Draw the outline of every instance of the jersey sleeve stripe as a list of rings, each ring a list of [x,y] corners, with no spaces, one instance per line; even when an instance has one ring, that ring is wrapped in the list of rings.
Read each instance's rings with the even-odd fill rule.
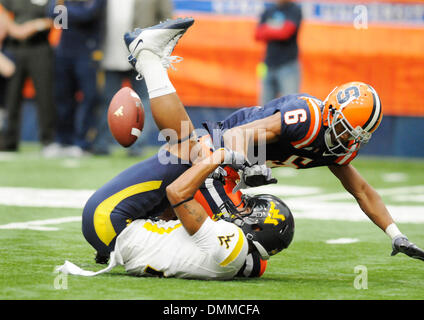
[[[352,154],[348,154],[344,156],[339,157],[335,162],[340,165],[342,165],[350,163],[357,154],[357,152],[353,152]]]
[[[227,256],[228,257],[219,264],[222,266],[226,266],[237,258],[241,251],[243,247],[245,239],[245,237],[241,229],[239,227],[238,229],[238,240],[234,248],[231,253]]]
[[[310,126],[308,131],[305,137],[302,139],[298,141],[292,142],[292,145],[296,148],[300,148],[305,147],[312,143],[317,136],[321,127],[321,113],[319,108],[316,103],[316,102],[311,99],[305,98],[305,100],[307,103],[309,108],[311,120],[310,121]]]

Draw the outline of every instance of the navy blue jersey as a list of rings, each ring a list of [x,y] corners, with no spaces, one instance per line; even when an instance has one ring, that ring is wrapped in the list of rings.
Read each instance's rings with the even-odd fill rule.
[[[326,155],[327,150],[324,139],[325,130],[328,128],[323,125],[322,113],[323,103],[318,99],[307,94],[295,94],[285,96],[271,101],[262,107],[249,107],[240,109],[230,115],[225,119],[217,124],[205,123],[205,126],[211,133],[213,129],[219,128],[223,134],[228,129],[269,117],[278,112],[281,112],[281,132],[278,141],[266,145],[266,155],[267,163],[268,167],[286,166],[298,169],[337,164],[341,165],[349,163],[356,155],[356,152],[350,155],[339,157]],[[210,134],[214,139],[218,136]]]

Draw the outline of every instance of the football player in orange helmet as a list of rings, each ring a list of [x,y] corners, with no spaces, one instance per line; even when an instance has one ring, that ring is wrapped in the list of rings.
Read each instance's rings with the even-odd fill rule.
[[[358,150],[361,144],[366,144],[371,138],[372,133],[377,129],[383,116],[380,99],[377,93],[371,86],[361,82],[349,82],[333,89],[324,101],[323,118],[323,122],[327,129],[325,133],[325,141],[329,153],[333,155],[341,156],[352,153]]]
[[[363,212],[392,239],[393,254],[401,252],[411,257],[424,260],[424,251],[413,244],[399,230],[378,193],[366,181],[350,163],[356,156],[361,146],[369,141],[373,132],[377,129],[382,119],[382,105],[376,90],[369,85],[361,82],[350,82],[337,87],[322,101],[308,94],[294,94],[272,100],[264,106],[241,108],[220,122],[207,122],[203,124],[210,134],[214,149],[226,147],[244,154],[251,164],[257,163],[256,167],[248,166],[240,172],[240,182],[237,189],[277,182],[269,172],[272,167],[285,166],[301,169],[325,166],[339,179],[346,190],[354,196]],[[178,136],[178,140],[183,141],[184,137],[178,130],[179,122],[186,119],[190,123],[190,133],[194,128],[165,70],[173,63],[181,60],[170,56],[179,39],[183,36],[188,24],[193,24],[194,20],[183,19],[168,22],[145,29],[138,29],[125,35],[125,40],[130,53],[129,61],[145,80],[155,121],[159,128],[177,128]],[[258,150],[259,159],[249,159],[249,147]],[[190,141],[196,142],[188,135]]]
[[[323,123],[327,128],[325,132],[325,141],[329,154],[340,156],[351,154],[359,149],[360,145],[368,143],[374,131],[378,128],[383,116],[380,99],[377,93],[371,86],[361,82],[350,82],[335,88],[327,97],[324,102],[323,115]]]
[[[419,259],[424,261],[424,251],[409,241],[407,237],[400,232],[378,193],[366,181],[350,163],[356,156],[362,144],[368,143],[372,135],[381,123],[383,115],[381,101],[375,89],[366,83],[356,81],[347,83],[334,88],[323,102],[306,94],[292,95],[273,100],[256,112],[242,109],[236,112],[223,121],[221,126],[226,130],[223,140],[226,141],[226,135],[231,139],[233,127],[239,133],[241,128],[247,129],[244,139],[252,139],[256,141],[256,135],[251,133],[253,128],[267,130],[266,139],[267,147],[266,152],[268,164],[273,167],[280,166],[287,166],[300,169],[326,165],[335,176],[339,179],[346,190],[354,196],[363,212],[392,239],[392,255],[402,252],[411,257]],[[254,183],[245,183],[246,178],[241,174],[241,182],[246,187],[259,185]]]

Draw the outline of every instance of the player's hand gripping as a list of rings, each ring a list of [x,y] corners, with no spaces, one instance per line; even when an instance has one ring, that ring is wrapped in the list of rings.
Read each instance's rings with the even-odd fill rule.
[[[238,184],[234,187],[233,192],[234,194],[239,190],[251,187],[255,187],[264,185],[277,183],[277,179],[272,176],[272,172],[270,168],[266,167],[266,165],[254,165],[249,167],[245,167],[240,175],[240,180]]]
[[[226,171],[223,167],[220,166],[207,177],[212,179],[221,181],[222,184],[225,184],[225,177],[227,176],[227,172]]]
[[[400,252],[405,254],[409,256],[410,257],[424,261],[424,250],[423,250],[418,247],[413,243],[410,242],[406,236],[402,235],[395,237],[392,241],[392,248],[393,250],[391,254],[393,256]]]
[[[246,159],[244,155],[236,151],[232,150],[228,148],[222,148],[225,152],[225,157],[223,163],[222,161],[222,165],[227,165],[235,169],[236,170],[242,170],[247,167],[251,166],[250,162]]]

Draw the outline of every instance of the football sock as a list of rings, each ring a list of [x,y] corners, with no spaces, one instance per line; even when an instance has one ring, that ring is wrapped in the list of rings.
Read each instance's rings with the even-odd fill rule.
[[[161,62],[161,58],[152,52],[148,50],[142,50],[137,57],[136,69],[145,79],[150,99],[176,92],[175,88],[170,81],[168,76],[167,71],[164,67]]]
[[[395,223],[391,223],[385,230],[385,232],[391,239],[395,239],[394,238],[402,235],[402,234]]]

